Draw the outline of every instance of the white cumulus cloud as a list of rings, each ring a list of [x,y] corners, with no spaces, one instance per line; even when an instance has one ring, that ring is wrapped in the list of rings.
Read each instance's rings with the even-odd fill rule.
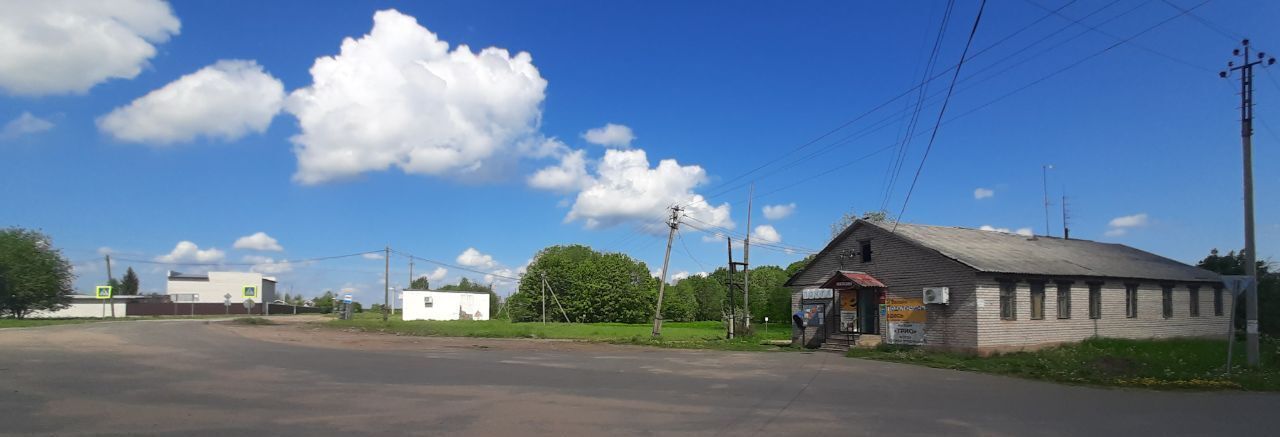
[[[591,129],[583,133],[582,138],[590,143],[610,147],[628,148],[635,139],[633,132],[628,126],[612,123],[608,123],[604,126]]]
[[[988,225],[983,225],[978,229],[986,231],[1015,234],[1023,236],[1033,236],[1034,234],[1032,228],[1028,227],[1019,228],[1015,230],[1008,228],[1001,227],[999,228]]]
[[[1126,235],[1131,229],[1143,227],[1149,225],[1149,216],[1145,213],[1138,213],[1138,214],[1116,217],[1108,222],[1109,229],[1103,234],[1107,236],[1119,236]]]
[[[452,48],[412,17],[393,10],[376,11],[372,31],[358,39],[348,38],[343,41],[338,55],[318,58],[311,68],[312,85],[293,91],[284,108],[297,117],[301,132],[292,138],[299,167],[293,179],[308,185],[396,167],[407,173],[437,175],[474,175],[486,171],[485,164],[496,159],[509,159],[506,152],[536,133],[547,83],[532,62],[531,54],[492,47],[475,52],[465,44]]]
[[[588,173],[586,159],[584,150],[577,150],[563,154],[559,165],[546,167],[534,173],[528,180],[528,184],[532,187],[562,193],[577,191],[592,185],[595,181]]]
[[[179,32],[180,22],[166,2],[159,0],[36,0],[32,1],[4,1],[0,15],[0,88],[11,94],[31,96],[87,92],[94,85],[113,78],[130,79],[136,77],[156,53],[155,44],[162,43]]]
[[[0,131],[0,139],[12,139],[27,135],[35,134],[50,130],[54,127],[54,123],[42,118],[37,117],[28,112],[23,112],[22,114],[6,123]]]
[[[225,253],[217,248],[201,249],[193,242],[184,240],[177,243],[174,249],[168,254],[156,257],[155,260],[159,262],[170,263],[187,263],[191,262],[200,263],[215,263],[223,261],[225,257]]]
[[[484,254],[475,249],[469,247],[457,256],[455,261],[462,266],[487,269],[495,267],[497,264],[491,255]]]
[[[431,273],[420,276],[426,277],[430,282],[435,282],[443,280],[448,274],[448,269],[441,267],[436,267]]]
[[[791,215],[796,210],[796,203],[789,203],[791,204],[769,205],[763,206],[763,213],[766,219],[773,220],[781,220]]]
[[[995,195],[995,191],[991,189],[979,187],[975,189],[973,193],[974,199],[980,200],[993,197]]]
[[[233,243],[233,248],[238,249],[243,249],[263,251],[283,251],[284,249],[275,238],[271,237],[263,232],[258,232],[251,235],[240,237]]]
[[[759,225],[752,231],[751,238],[760,242],[777,243],[782,241],[782,238],[779,232],[771,225]]]
[[[589,185],[578,193],[564,221],[568,222],[582,220],[589,229],[608,227],[627,221],[639,221],[649,230],[666,229],[662,219],[667,208],[672,205],[685,205],[685,215],[693,218],[698,226],[712,225],[730,228],[734,225],[730,217],[730,206],[726,203],[714,207],[693,189],[706,182],[706,173],[701,167],[694,165],[683,166],[673,159],[663,160],[651,168],[645,151],[641,149],[619,150],[609,148],[599,163]]]
[[[200,136],[228,141],[234,141],[250,133],[263,133],[283,105],[284,91],[283,83],[263,70],[256,62],[243,60],[222,60],[176,80],[135,100],[128,105],[117,108],[96,121],[100,130],[121,141],[162,145],[191,141]]]
[[[293,270],[293,264],[286,259],[276,260],[270,257],[258,255],[247,255],[243,257],[243,262],[254,263],[249,270],[251,271],[269,275],[280,274],[289,272]]]

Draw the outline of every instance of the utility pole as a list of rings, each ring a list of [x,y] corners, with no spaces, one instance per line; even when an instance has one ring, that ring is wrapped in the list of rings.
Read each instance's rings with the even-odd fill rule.
[[[1065,189],[1064,187],[1061,204],[1062,213],[1063,235],[1063,239],[1069,239],[1069,217],[1068,210],[1067,197],[1065,194]]]
[[[111,271],[111,264],[110,255],[106,253],[105,257],[106,263],[106,268],[108,277],[108,281],[107,285],[110,286],[112,285],[113,277]],[[109,304],[111,308],[111,317],[115,319],[114,301],[114,297],[116,290],[112,289],[111,294],[109,300]]]
[[[408,288],[412,288],[414,279],[415,279],[413,274],[414,272],[414,260],[411,255],[409,258],[409,277]]]
[[[1050,205],[1047,189],[1047,170],[1053,168],[1052,164],[1042,165],[1042,183],[1044,195],[1044,206],[1046,226],[1045,229],[1045,235],[1047,236],[1051,235],[1050,214],[1049,215]]]
[[[655,311],[652,337],[657,338],[661,336],[662,316],[661,312],[663,299],[665,291],[670,254],[674,237],[679,225],[680,213],[683,209],[678,205],[670,207],[671,213],[668,223],[669,228],[669,233],[664,258],[659,287],[659,292]]]
[[[547,284],[545,280],[545,274],[543,277],[541,292],[541,310],[542,324],[546,325],[546,298]]]
[[[751,226],[752,208],[752,199],[754,191],[754,183],[752,183],[749,190],[747,222],[746,235],[744,239],[744,257],[743,266],[744,276],[743,289],[744,301],[743,316],[742,335],[747,335],[751,332],[750,327],[749,290],[750,269],[749,268],[749,257],[750,237],[752,230]]]
[[[1249,39],[1244,39],[1241,43],[1243,50],[1238,48],[1233,51],[1233,56],[1241,56],[1243,63],[1237,66],[1233,61],[1228,63],[1228,69],[1220,72],[1220,77],[1227,78],[1231,72],[1239,70],[1241,79],[1241,130],[1243,163],[1245,250],[1246,275],[1253,279],[1246,291],[1246,333],[1248,366],[1255,367],[1259,365],[1259,349],[1256,248],[1255,244],[1254,221],[1252,158],[1252,148],[1251,144],[1253,113],[1253,66],[1261,64],[1265,66],[1273,65],[1276,61],[1274,57],[1267,57],[1265,53],[1259,51],[1254,59],[1250,54]]]
[[[735,338],[735,327],[737,320],[735,311],[734,290],[737,263],[733,261],[732,248],[732,238],[726,234],[727,251],[729,264],[728,266],[727,283],[725,284],[728,298],[729,318],[727,338],[731,340]]]
[[[389,245],[384,248],[384,296],[383,319],[384,323],[388,321],[390,310],[389,306],[390,304],[389,269],[389,254],[390,256]]]

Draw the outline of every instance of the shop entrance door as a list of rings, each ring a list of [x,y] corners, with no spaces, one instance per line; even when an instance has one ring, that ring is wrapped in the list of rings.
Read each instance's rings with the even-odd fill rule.
[[[862,289],[858,291],[858,329],[860,333],[867,334],[879,334],[879,316],[878,311],[882,290],[878,289]]]

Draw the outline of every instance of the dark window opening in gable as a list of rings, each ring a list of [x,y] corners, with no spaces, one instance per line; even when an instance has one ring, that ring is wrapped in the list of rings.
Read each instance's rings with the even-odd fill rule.
[[[871,242],[868,240],[864,240],[860,242],[860,261],[863,263],[871,262],[872,258],[872,251]]]

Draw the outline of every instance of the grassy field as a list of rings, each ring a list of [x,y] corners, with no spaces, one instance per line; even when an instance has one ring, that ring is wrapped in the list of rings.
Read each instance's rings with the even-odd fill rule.
[[[766,337],[762,331],[756,335],[731,341],[724,339],[723,325],[719,322],[666,322],[663,326],[663,334],[660,340],[651,340],[652,325],[646,324],[599,323],[587,324],[549,323],[514,323],[504,320],[474,321],[403,321],[397,316],[384,324],[379,314],[373,313],[356,314],[355,320],[333,320],[325,322],[326,326],[336,328],[352,328],[370,332],[382,332],[421,336],[562,339],[683,348],[700,348],[734,350],[776,350],[781,348],[760,344],[766,340],[788,340],[791,336],[786,326],[773,326]]]
[[[1245,369],[1244,342],[1236,344],[1232,375],[1225,376],[1226,341],[1198,339],[1143,340],[1092,339],[1083,342],[1039,351],[1012,353],[983,358],[970,355],[936,352],[888,346],[872,349],[853,350],[848,355],[852,357],[918,364],[932,367],[981,372],[1046,380],[1064,383],[1179,390],[1234,389],[1265,391],[1280,391],[1280,360],[1277,356],[1277,341],[1271,340],[1264,341],[1262,367],[1255,370]]]
[[[96,321],[100,321],[103,319],[26,319],[0,318],[0,329],[7,328],[37,327],[42,326],[87,323]]]

